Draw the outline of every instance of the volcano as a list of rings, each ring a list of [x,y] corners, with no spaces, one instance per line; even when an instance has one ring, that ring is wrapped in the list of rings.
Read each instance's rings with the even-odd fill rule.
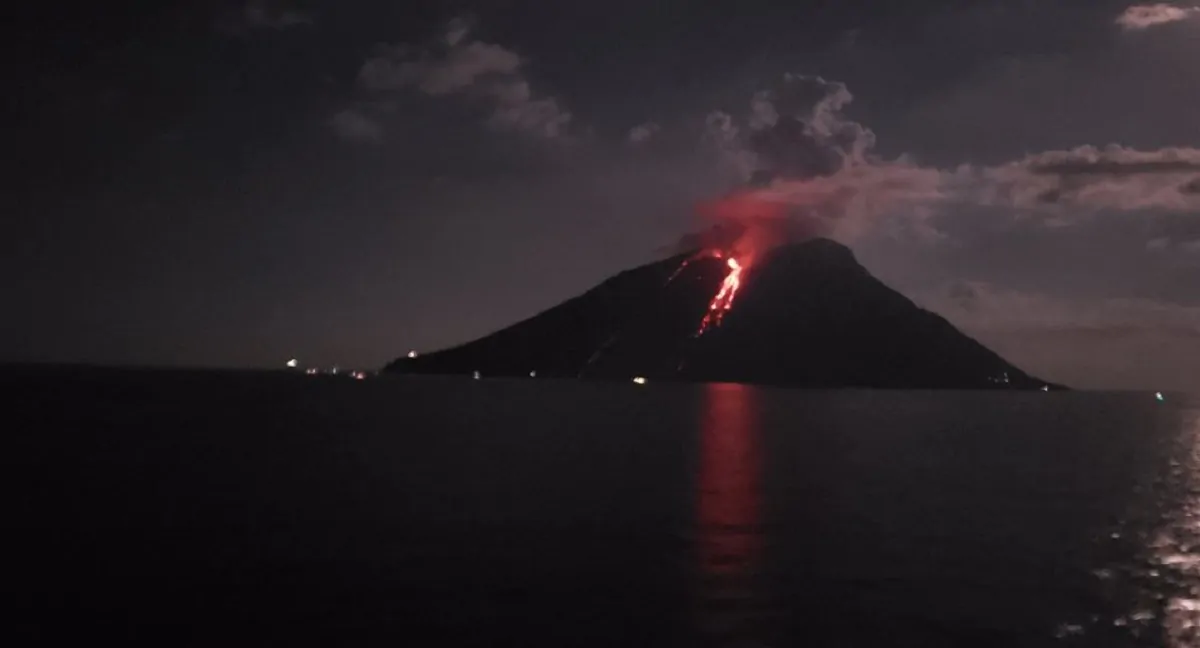
[[[744,269],[738,268],[736,303],[720,301],[728,296],[732,262],[717,255],[684,254],[622,272],[585,293],[526,320],[475,341],[433,353],[397,359],[384,368],[389,373],[537,377],[697,382],[727,382],[819,388],[977,389],[1041,389],[1048,384],[1021,371],[937,315],[922,309],[872,276],[845,246],[825,238],[775,248]],[[713,309],[727,306],[714,320]]]

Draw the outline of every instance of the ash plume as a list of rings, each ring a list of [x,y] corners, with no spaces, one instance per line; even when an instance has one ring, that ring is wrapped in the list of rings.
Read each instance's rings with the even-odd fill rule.
[[[772,246],[820,236],[851,242],[866,235],[903,233],[929,241],[944,238],[935,223],[970,207],[1002,207],[1013,219],[1039,215],[1047,226],[1067,227],[1097,212],[1200,212],[1200,149],[1179,147],[1145,151],[1114,145],[1099,147],[1087,145],[1068,150],[1043,152],[994,166],[962,165],[952,169],[923,166],[905,155],[889,160],[874,153],[876,138],[871,130],[842,113],[854,98],[845,85],[825,79],[788,74],[775,89],[755,93],[742,121],[725,112],[713,112],[707,120],[707,138],[743,182],[733,191],[696,207],[707,228],[682,240],[679,247],[687,245],[727,249],[751,257]]]
[[[698,206],[698,212],[707,220],[721,225],[698,237],[715,247],[734,249],[739,255],[753,256],[771,246],[823,236],[851,239],[868,227],[869,222],[907,202],[922,204],[937,200],[940,174],[935,170],[919,168],[906,160],[885,161],[872,154],[876,137],[870,129],[844,116],[841,111],[854,100],[846,85],[817,77],[786,74],[777,87],[754,94],[745,126],[740,128],[728,113],[711,113],[708,122],[710,136],[743,173],[744,186],[716,200]]]

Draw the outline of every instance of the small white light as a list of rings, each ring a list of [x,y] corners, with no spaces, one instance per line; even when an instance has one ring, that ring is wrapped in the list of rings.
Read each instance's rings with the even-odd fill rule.
[[[1042,388],[1042,391],[1045,392],[1049,392],[1050,390],[1049,386],[1048,385],[1044,385]]]
[[[296,368],[298,364],[297,360],[293,358],[287,361],[286,366],[290,368]]]
[[[478,381],[481,377],[481,375],[479,371],[474,371],[473,374],[473,378]]]
[[[636,384],[641,385],[645,385],[647,381],[646,378],[642,377],[636,377],[631,380]]]
[[[332,368],[331,373],[335,375],[337,375],[339,372],[339,368],[335,366],[335,367]]]
[[[408,358],[416,358],[418,355],[417,351],[413,350],[410,350],[407,355]]]
[[[537,374],[536,370],[530,372],[529,375],[530,378],[536,378]]]
[[[1161,402],[1161,401],[1165,401],[1165,398],[1162,392],[1156,392],[1156,399]]]
[[[317,369],[313,368],[310,368],[306,369],[306,374],[310,375],[314,375],[317,374]]]

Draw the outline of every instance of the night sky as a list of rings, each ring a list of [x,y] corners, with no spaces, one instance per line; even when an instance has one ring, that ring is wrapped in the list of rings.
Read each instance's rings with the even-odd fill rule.
[[[819,211],[871,272],[1032,373],[1079,387],[1200,390],[1200,148],[1200,9],[1101,0],[716,2],[671,0],[412,2],[364,0],[296,2],[106,2],[83,7],[26,2],[6,24],[9,130],[1,262],[0,360],[276,368],[293,356],[306,365],[376,367],[402,353],[460,343],[543,310],[626,268],[662,257],[685,235],[707,226],[695,207],[744,184],[766,156],[790,170],[763,190],[801,210]],[[789,115],[834,127],[826,143],[838,164],[823,170],[795,149],[764,149],[754,137]]]

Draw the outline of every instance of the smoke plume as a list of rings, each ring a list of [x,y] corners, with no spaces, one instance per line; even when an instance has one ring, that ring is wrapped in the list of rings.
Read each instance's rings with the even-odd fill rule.
[[[740,174],[742,186],[716,200],[697,206],[709,229],[685,240],[752,256],[774,245],[823,236],[850,242],[867,234],[902,232],[925,239],[944,238],[935,223],[971,207],[1001,207],[1013,219],[1040,213],[1046,225],[1068,226],[1095,212],[1200,212],[1200,149],[1177,148],[1143,151],[1115,145],[1043,152],[994,166],[965,165],[947,169],[924,166],[907,157],[885,159],[874,153],[876,138],[871,130],[842,113],[854,98],[845,85],[820,78],[788,74],[772,89],[754,94],[742,121],[725,112],[713,112],[707,120],[707,136],[730,166]]]
[[[940,173],[933,169],[923,169],[903,159],[886,161],[872,154],[876,137],[870,129],[844,116],[841,111],[854,100],[846,85],[816,77],[786,74],[777,87],[754,94],[744,128],[738,126],[732,116],[717,111],[708,118],[709,136],[743,174],[745,186],[719,199],[699,206],[699,213],[714,226],[699,239],[712,246],[732,249],[741,256],[753,256],[772,246],[822,236],[852,239],[886,214],[899,212],[907,202],[910,213],[920,213],[925,205],[940,199]]]

